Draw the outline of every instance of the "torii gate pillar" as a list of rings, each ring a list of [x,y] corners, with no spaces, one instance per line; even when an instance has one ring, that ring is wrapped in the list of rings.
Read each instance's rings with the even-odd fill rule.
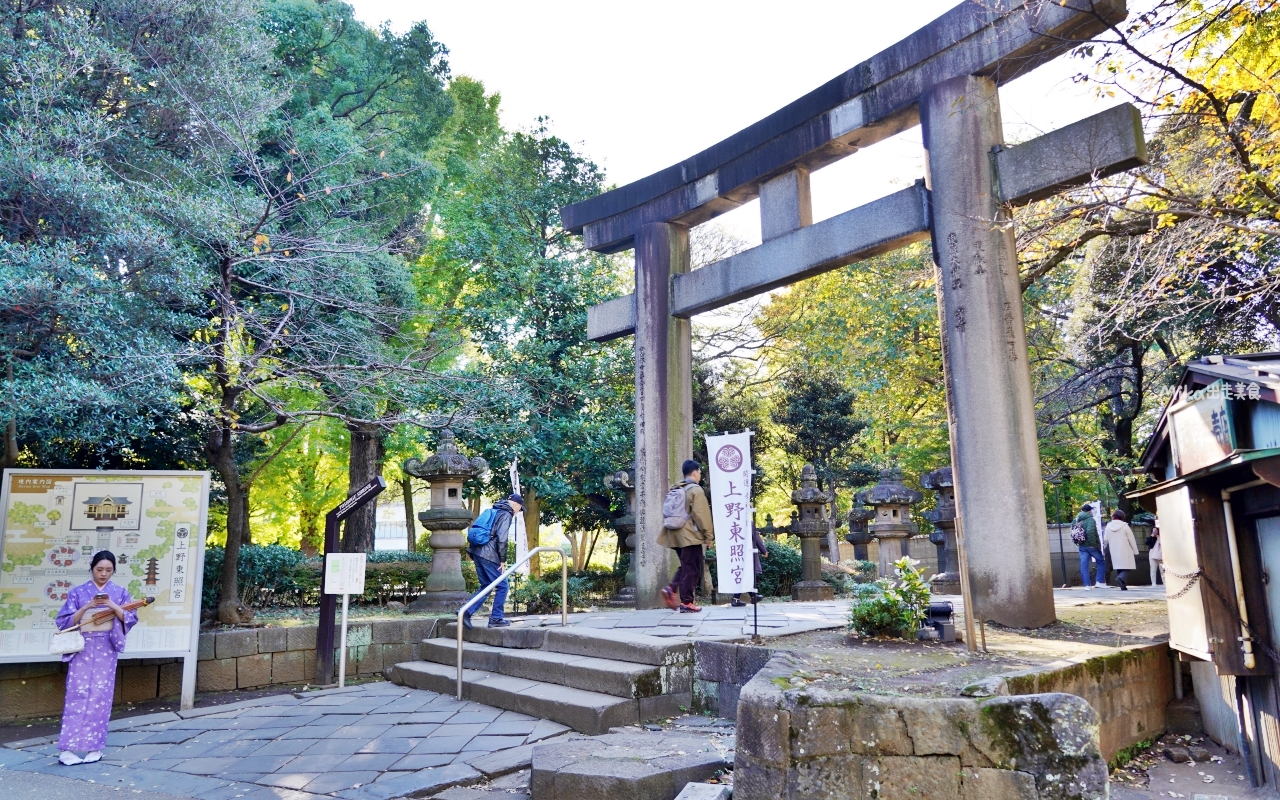
[[[637,609],[662,607],[661,588],[670,581],[675,565],[675,552],[656,543],[656,532],[662,530],[662,502],[670,484],[681,478],[681,463],[692,456],[692,382],[691,321],[671,316],[669,288],[672,276],[690,271],[689,232],[687,226],[659,221],[638,229],[635,239],[636,324],[635,329],[635,427],[636,477],[635,510],[637,531],[641,532],[634,553]]]
[[[921,98],[920,111],[932,205],[931,227],[958,519],[963,520],[971,595],[978,618],[1024,628],[1044,626],[1055,619],[1048,539],[1019,275],[1012,223],[998,199],[993,153],[1003,142],[997,85],[988,77],[960,76],[935,85]]]

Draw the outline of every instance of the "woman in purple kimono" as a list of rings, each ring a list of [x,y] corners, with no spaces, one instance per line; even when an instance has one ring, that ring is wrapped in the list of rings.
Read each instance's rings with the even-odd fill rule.
[[[113,701],[118,655],[124,650],[126,635],[137,621],[137,613],[121,608],[132,600],[126,589],[110,581],[116,566],[115,556],[110,551],[100,551],[93,556],[90,564],[92,580],[72,589],[57,617],[57,628],[61,630],[83,622],[81,630],[85,643],[82,652],[62,655],[68,664],[64,713],[58,747],[62,751],[59,760],[64,765],[95,762],[101,759]],[[95,624],[91,621],[94,614],[106,609],[113,611],[115,615],[107,622]],[[88,751],[83,759],[73,751]]]

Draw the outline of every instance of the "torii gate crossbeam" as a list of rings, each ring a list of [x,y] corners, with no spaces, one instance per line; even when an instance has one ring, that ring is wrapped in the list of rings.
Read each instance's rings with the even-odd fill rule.
[[[642,608],[658,606],[670,559],[656,543],[664,490],[692,449],[690,316],[930,237],[936,269],[957,509],[966,538],[969,583],[978,616],[1019,627],[1046,625],[1054,619],[1047,533],[1016,255],[1008,208],[1147,161],[1137,110],[1125,104],[1016,147],[1004,148],[997,87],[1059,55],[1126,16],[1124,0],[968,0],[902,41],[719,144],[644,179],[562,209],[563,224],[599,252],[635,249],[636,293],[590,309],[588,337],[598,341],[636,334],[636,432],[637,604]],[[920,123],[928,160],[925,182],[813,225],[808,173]],[[688,228],[759,196],[763,244],[690,273]]]

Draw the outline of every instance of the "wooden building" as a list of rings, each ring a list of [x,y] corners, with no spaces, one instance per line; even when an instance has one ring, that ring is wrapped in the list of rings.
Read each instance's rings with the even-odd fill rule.
[[[1182,661],[1190,661],[1194,689],[1207,732],[1225,746],[1243,755],[1253,785],[1280,788],[1280,703],[1277,684],[1280,625],[1280,353],[1211,356],[1188,364],[1143,453],[1141,466],[1155,483],[1128,496],[1159,516],[1170,624],[1170,644]]]

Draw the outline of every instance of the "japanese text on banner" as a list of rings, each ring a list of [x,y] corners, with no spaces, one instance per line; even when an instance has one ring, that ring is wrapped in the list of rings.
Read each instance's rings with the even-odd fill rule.
[[[707,436],[707,451],[711,460],[708,466],[711,492],[711,506],[716,545],[717,589],[720,593],[734,594],[755,591],[754,554],[752,529],[753,511],[750,498],[752,481],[751,432],[744,432],[717,436]]]

